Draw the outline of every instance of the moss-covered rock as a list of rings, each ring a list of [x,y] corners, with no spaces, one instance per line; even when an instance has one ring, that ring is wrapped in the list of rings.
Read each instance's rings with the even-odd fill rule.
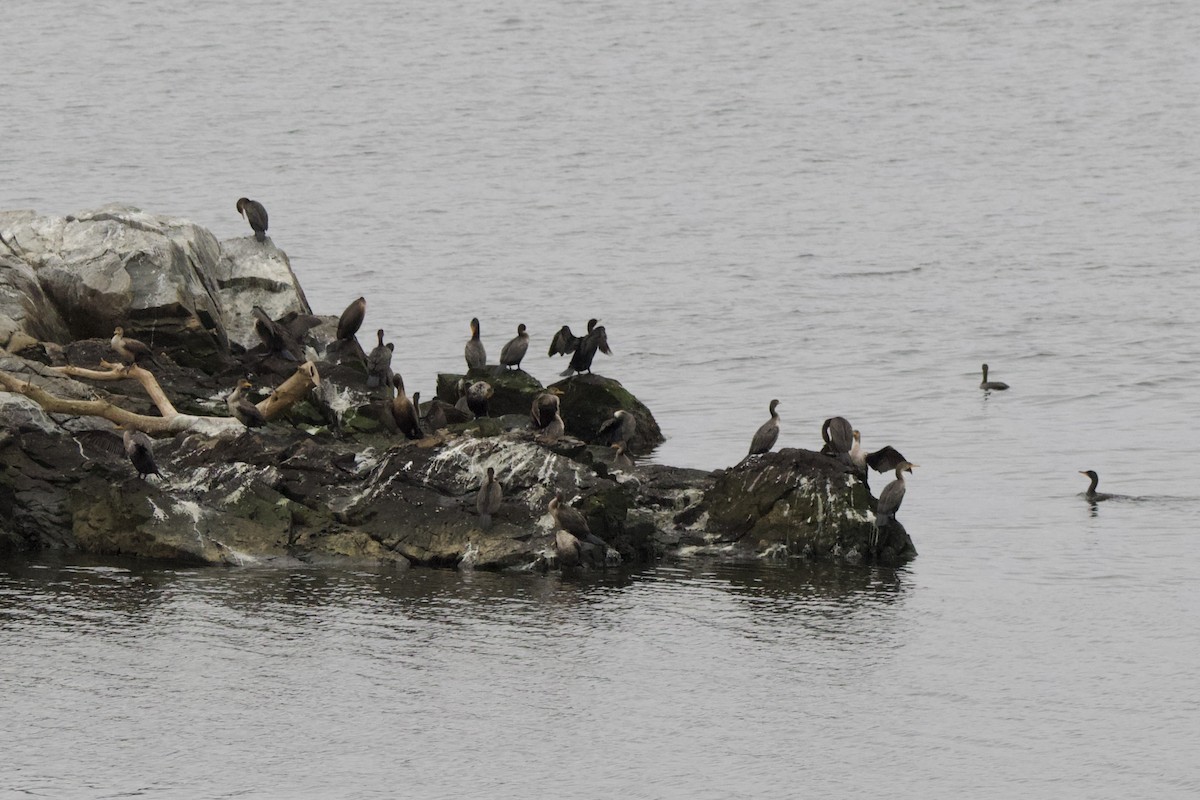
[[[630,450],[641,455],[649,452],[666,440],[649,409],[614,379],[592,374],[579,374],[550,385],[550,389],[560,392],[560,414],[563,418],[567,433],[587,442],[598,442],[600,427],[611,418],[616,411],[623,410],[633,414],[636,420],[636,431],[629,444]]]
[[[529,414],[534,397],[545,390],[542,384],[527,372],[492,365],[469,370],[466,374],[438,373],[436,391],[437,397],[454,405],[459,398],[458,381],[463,378],[468,383],[484,381],[493,387],[493,395],[489,402],[488,416],[499,416],[507,414]]]

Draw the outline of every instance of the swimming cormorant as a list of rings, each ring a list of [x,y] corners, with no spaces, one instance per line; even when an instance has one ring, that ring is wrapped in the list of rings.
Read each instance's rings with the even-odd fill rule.
[[[360,328],[365,317],[366,301],[364,297],[359,297],[348,306],[341,314],[338,322],[336,336],[338,340],[348,341],[353,339]]]
[[[126,429],[123,434],[123,441],[125,452],[138,473],[139,479],[143,479],[150,474],[154,474],[162,478],[162,474],[156,464],[153,454],[153,447],[151,439],[142,431],[130,429]]]
[[[490,527],[492,515],[500,508],[503,495],[501,485],[494,479],[494,467],[488,467],[486,479],[479,490],[476,499],[476,508],[480,516],[481,526],[485,530]]]
[[[394,373],[391,380],[396,391],[391,403],[392,415],[398,429],[402,433],[409,439],[420,439],[423,435],[416,409],[412,401],[406,395],[402,376],[398,373]]]
[[[234,391],[227,396],[226,401],[229,413],[247,428],[263,427],[267,425],[267,420],[259,409],[247,399],[242,396],[243,390],[251,388],[251,383],[244,378],[239,380]]]
[[[598,431],[598,439],[600,443],[608,445],[619,444],[627,444],[636,431],[636,420],[633,414],[624,410],[616,410],[611,418],[610,418],[601,425]]]
[[[480,324],[478,318],[472,318],[470,325],[471,337],[465,345],[464,354],[468,369],[474,369],[486,366],[486,353],[480,337]]]
[[[779,416],[776,409],[780,401],[774,398],[769,405],[770,419],[759,427],[753,436],[749,451],[749,455],[763,454],[771,450],[779,437]]]
[[[520,364],[527,351],[530,337],[526,332],[526,324],[518,324],[517,336],[506,343],[502,349],[499,360],[504,367],[514,366],[520,371]]]
[[[377,329],[378,344],[367,356],[367,387],[385,386],[391,382],[391,364],[394,348],[394,343],[383,344],[384,329]]]
[[[110,341],[112,347],[120,357],[125,364],[134,364],[148,360],[156,366],[161,366],[156,360],[150,347],[138,340],[124,336],[124,328],[117,326]]]
[[[985,362],[982,366],[982,380],[980,386],[981,390],[1005,390],[1009,389],[1009,385],[1003,382],[991,381],[988,380],[988,375],[989,367]]]
[[[236,206],[237,211],[249,222],[257,241],[264,242],[266,238],[266,233],[268,226],[268,216],[265,207],[256,201],[243,197],[238,199]]]
[[[1096,502],[1111,499],[1113,495],[1096,491],[1099,479],[1097,473],[1091,469],[1086,471],[1080,471],[1080,474],[1084,474],[1090,478],[1090,484],[1084,495],[1087,500],[1091,502]]]

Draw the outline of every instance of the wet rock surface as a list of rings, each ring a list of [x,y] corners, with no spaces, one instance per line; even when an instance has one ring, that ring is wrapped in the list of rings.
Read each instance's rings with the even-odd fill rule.
[[[117,207],[74,217],[48,219],[25,212],[0,213],[0,371],[65,399],[101,399],[145,415],[157,412],[136,380],[101,382],[66,377],[54,368],[117,360],[107,341],[117,324],[151,344],[160,363],[152,370],[174,405],[185,414],[225,416],[224,399],[241,376],[253,375],[255,403],[297,369],[297,362],[263,350],[248,312],[254,304],[288,324],[322,381],[280,418],[263,429],[190,430],[154,441],[154,455],[164,476],[139,479],[122,449],[120,431],[102,417],[50,414],[17,391],[0,391],[0,552],[57,548],[209,564],[363,561],[462,567],[544,569],[558,566],[550,501],[559,491],[609,549],[604,558],[637,563],[670,554],[901,561],[916,555],[909,537],[898,523],[874,535],[873,499],[864,484],[835,459],[799,449],[771,452],[714,473],[643,463],[616,469],[613,450],[600,440],[600,427],[618,408],[634,415],[637,425],[629,450],[642,457],[664,440],[653,414],[617,381],[600,375],[576,375],[544,388],[527,373],[495,367],[438,375],[438,394],[453,404],[459,379],[488,381],[494,388],[487,416],[425,432],[422,439],[408,440],[386,425],[385,390],[367,388],[361,346],[335,340],[336,317],[313,317],[282,252],[251,237],[224,244],[191,223]],[[551,388],[558,393],[567,435],[550,444],[537,440],[528,416],[534,395]],[[494,469],[505,497],[485,531],[474,502],[488,468]]]

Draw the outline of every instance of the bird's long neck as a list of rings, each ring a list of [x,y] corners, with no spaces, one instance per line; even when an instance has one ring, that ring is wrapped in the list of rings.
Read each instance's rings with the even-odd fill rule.
[[[986,383],[988,379],[988,369],[987,365],[982,365],[982,382]]]
[[[1096,494],[1098,483],[1098,474],[1090,476],[1090,484],[1086,494],[1091,495]]]

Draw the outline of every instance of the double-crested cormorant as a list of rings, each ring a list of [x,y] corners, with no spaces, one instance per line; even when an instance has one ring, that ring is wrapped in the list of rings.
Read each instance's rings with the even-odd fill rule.
[[[391,382],[391,364],[394,348],[393,343],[383,344],[384,329],[377,330],[378,344],[367,356],[367,369],[368,373],[367,382],[367,387],[377,387]]]
[[[139,479],[143,479],[150,474],[154,474],[162,478],[162,474],[156,464],[153,454],[153,447],[151,439],[142,431],[130,429],[126,429],[123,434],[123,441],[125,452],[138,473]]]
[[[576,564],[580,561],[588,561],[599,564],[603,564],[608,547],[606,542],[592,533],[585,517],[577,510],[565,504],[562,492],[560,490],[549,502],[548,509],[559,532],[556,536],[556,548],[561,559],[565,550],[568,560],[563,564],[572,566],[572,552]],[[574,545],[560,534],[565,533],[577,541]]]
[[[486,479],[479,490],[476,499],[476,508],[480,516],[481,527],[485,529],[490,528],[492,515],[500,508],[503,494],[501,485],[495,480],[493,467],[488,467]]]
[[[618,444],[627,444],[636,431],[636,419],[633,414],[624,410],[616,410],[613,415],[601,425],[598,431],[598,440],[603,444],[609,445]]]
[[[1003,382],[991,381],[988,380],[988,375],[989,367],[985,362],[982,366],[982,380],[980,386],[981,390],[1005,390],[1009,389],[1009,385]]]
[[[366,301],[364,297],[359,297],[349,305],[341,314],[338,322],[336,336],[338,340],[347,341],[354,339],[364,320],[366,308]]]
[[[853,429],[850,423],[844,418],[839,416],[825,420],[822,426],[821,433],[824,444],[820,452],[827,455],[837,455],[850,452],[853,442]]]
[[[252,309],[252,313],[255,318],[254,328],[268,355],[277,355],[287,360],[296,361],[300,360],[289,347],[289,334],[283,326],[271,319],[261,307],[256,305]],[[292,348],[300,349],[293,343]]]
[[[597,350],[608,355],[613,355],[607,341],[606,330],[603,325],[593,325],[593,321],[589,321],[589,332],[578,344],[572,356],[569,367],[559,375],[564,377],[569,376],[573,373],[591,372],[591,366]]]
[[[395,395],[391,402],[391,410],[393,419],[399,431],[410,439],[420,439],[423,435],[415,405],[406,395],[402,376],[396,372],[392,377],[392,382],[395,389]]]
[[[486,366],[486,352],[480,337],[480,324],[478,318],[472,318],[470,325],[471,337],[465,345],[464,354],[468,369],[476,369]]]
[[[890,524],[895,518],[895,514],[902,502],[906,491],[904,472],[911,472],[916,465],[906,461],[902,461],[896,466],[895,471],[896,478],[887,485],[879,496],[870,546],[873,554],[878,548],[880,529]]]
[[[770,419],[759,427],[753,436],[749,451],[749,455],[763,454],[771,450],[779,437],[779,416],[776,409],[780,401],[774,398],[769,405]]]
[[[466,405],[476,418],[488,416],[488,402],[493,395],[493,387],[485,381],[477,381],[466,387]]]
[[[1097,473],[1091,469],[1086,471],[1080,471],[1080,474],[1087,475],[1090,479],[1090,484],[1084,495],[1087,500],[1091,502],[1096,502],[1111,499],[1113,495],[1096,491],[1099,479]]]
[[[625,442],[619,442],[611,445],[614,452],[612,467],[616,469],[625,470],[632,470],[635,464],[627,451]]]
[[[892,471],[900,463],[906,460],[897,450],[888,444],[879,450],[869,453],[861,448],[861,434],[857,429],[852,432],[853,444],[849,453],[849,460],[866,484],[868,467],[880,473]]]
[[[247,428],[263,427],[267,425],[267,420],[259,409],[242,395],[243,390],[251,388],[250,382],[244,378],[239,380],[235,390],[227,396],[226,401],[229,413]]]
[[[268,215],[264,206],[256,201],[243,197],[238,199],[236,206],[237,211],[249,222],[257,241],[264,242],[266,238],[266,232],[268,228]]]
[[[559,398],[560,390],[552,388],[546,392],[538,394],[533,401],[530,414],[533,428],[538,432],[537,441],[543,444],[553,444],[565,433],[565,425],[560,413],[560,402]]]
[[[575,336],[568,325],[563,325],[559,331],[555,334],[549,347],[548,356],[563,355],[574,353],[584,338]],[[590,334],[598,322],[598,319],[590,319],[586,328]]]
[[[526,333],[526,324],[518,324],[517,336],[506,343],[502,349],[499,360],[504,367],[514,366],[520,371],[520,364],[528,349],[530,336]]]
[[[148,361],[157,366],[161,366],[154,357],[151,348],[139,340],[124,336],[124,328],[117,326],[110,341],[112,347],[124,363],[131,364]]]

